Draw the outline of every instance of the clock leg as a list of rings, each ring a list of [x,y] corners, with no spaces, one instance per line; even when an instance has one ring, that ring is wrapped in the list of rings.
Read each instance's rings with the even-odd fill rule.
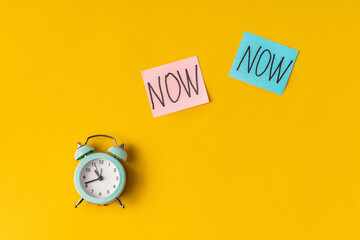
[[[78,205],[82,203],[81,202],[85,199],[81,198],[80,198],[75,206],[76,209]]]
[[[125,208],[125,207],[122,203],[119,198],[114,199],[117,200],[115,201],[123,207],[121,208]]]

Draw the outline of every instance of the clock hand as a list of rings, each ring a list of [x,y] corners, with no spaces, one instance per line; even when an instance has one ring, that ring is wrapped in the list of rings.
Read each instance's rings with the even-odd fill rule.
[[[97,178],[86,182],[85,183],[86,186],[87,184],[101,179]]]
[[[95,166],[96,170],[95,168],[94,171],[99,178],[100,178],[100,175],[97,168],[96,163],[95,162]]]
[[[102,178],[101,173],[99,175],[99,172],[97,168],[96,163],[95,166],[96,170],[95,168],[94,171],[98,177],[100,181],[103,180],[103,176]],[[101,170],[102,172],[102,169]]]
[[[100,175],[98,171],[96,170],[94,170],[94,171],[98,177],[99,179],[100,177]]]

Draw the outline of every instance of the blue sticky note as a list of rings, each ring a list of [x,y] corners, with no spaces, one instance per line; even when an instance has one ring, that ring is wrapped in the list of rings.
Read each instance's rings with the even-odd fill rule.
[[[230,71],[229,76],[256,86],[262,88],[280,95],[282,95],[286,86],[296,59],[298,54],[298,51],[280,44],[247,32],[245,31]]]

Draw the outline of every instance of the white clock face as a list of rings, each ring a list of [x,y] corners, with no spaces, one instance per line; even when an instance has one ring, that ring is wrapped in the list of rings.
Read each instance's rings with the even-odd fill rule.
[[[100,198],[108,197],[110,195],[116,190],[119,184],[120,179],[118,170],[115,165],[111,162],[105,159],[94,159],[86,164],[81,171],[80,178],[80,182],[81,186],[86,193],[93,197]]]

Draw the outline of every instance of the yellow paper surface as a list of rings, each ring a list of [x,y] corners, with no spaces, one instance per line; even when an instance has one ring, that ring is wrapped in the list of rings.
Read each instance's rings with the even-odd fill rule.
[[[360,239],[360,196],[359,121],[360,83],[357,71],[359,67],[359,3],[355,1],[184,1],[176,3],[172,1],[0,1],[0,131],[1,135],[0,184],[0,239],[267,239],[315,239]],[[77,209],[73,207],[79,197],[72,181],[77,163],[73,157],[77,141],[83,142],[90,134],[109,134],[126,143],[128,183],[121,199],[127,208],[123,209],[115,203],[102,207],[83,202]],[[153,119],[141,74],[142,70],[183,59],[198,55],[211,103]],[[300,51],[283,97],[227,76],[245,30]],[[99,139],[91,142],[97,150],[106,151],[112,144],[111,140]]]

